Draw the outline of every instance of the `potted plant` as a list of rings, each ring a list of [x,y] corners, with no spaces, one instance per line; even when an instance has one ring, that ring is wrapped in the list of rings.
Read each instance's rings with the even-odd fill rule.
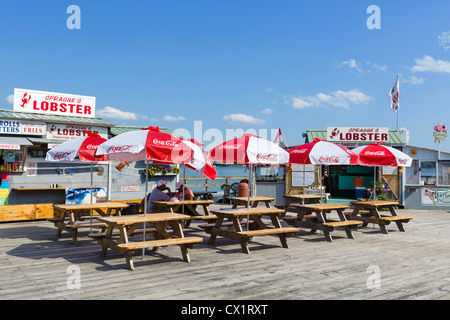
[[[156,175],[163,175],[178,174],[182,171],[177,167],[175,166],[165,165],[161,165],[153,164],[149,166],[148,171],[145,169],[141,172],[145,175],[147,172],[148,177],[152,177]]]

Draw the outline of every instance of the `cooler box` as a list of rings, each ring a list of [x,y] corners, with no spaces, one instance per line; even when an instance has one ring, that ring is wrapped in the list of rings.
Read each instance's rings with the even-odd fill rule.
[[[356,199],[365,198],[365,193],[366,187],[356,187],[355,190],[355,195]]]

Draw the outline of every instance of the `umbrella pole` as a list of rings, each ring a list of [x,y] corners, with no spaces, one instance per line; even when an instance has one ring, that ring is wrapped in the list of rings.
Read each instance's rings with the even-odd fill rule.
[[[252,166],[253,165],[249,164],[249,171],[248,175],[249,173],[248,188],[249,186],[248,191],[247,199],[248,197],[247,205],[247,209],[249,209],[250,198],[251,188],[252,190],[251,174],[251,170]]]
[[[251,164],[249,164],[249,184],[248,197],[247,206],[247,210],[249,210],[250,206],[250,193],[253,198],[253,165]],[[249,229],[249,215],[247,215],[247,232]]]
[[[185,190],[185,183],[186,179],[185,178],[185,164],[183,164],[183,180],[182,195],[180,195],[184,198],[182,199],[184,202],[185,198],[184,200]],[[182,214],[184,214],[185,210],[184,203],[182,206]]]
[[[90,203],[92,207],[93,199],[93,164],[91,160],[90,164],[91,168],[90,168],[91,173],[90,190]],[[91,207],[90,212],[90,232],[92,235],[92,225],[93,211]]]
[[[376,198],[377,200],[376,195],[376,168],[378,167],[374,166],[374,178],[373,193],[373,199],[375,204]]]
[[[146,159],[146,175],[145,173],[146,179],[145,191],[144,202],[144,217],[146,217],[147,213],[147,205],[148,199],[147,201],[148,195],[147,197],[148,191],[148,173],[149,161],[150,160]],[[145,236],[146,230],[146,222],[144,223],[143,234],[143,241],[145,241],[145,240],[146,234]],[[143,248],[142,251],[142,258],[144,261],[145,248]]]

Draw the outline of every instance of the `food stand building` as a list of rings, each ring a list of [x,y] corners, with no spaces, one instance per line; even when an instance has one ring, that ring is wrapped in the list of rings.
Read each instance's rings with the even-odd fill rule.
[[[57,107],[51,108],[50,97],[69,100],[73,95],[58,94],[28,90],[24,93],[15,89],[15,101],[14,110],[0,110],[0,221],[31,220],[51,217],[53,213],[52,206],[56,203],[67,203],[69,191],[90,189],[91,175],[91,164],[78,160],[63,162],[50,162],[45,160],[47,150],[67,140],[83,136],[85,130],[97,133],[105,139],[130,130],[140,130],[142,127],[122,127],[108,121],[95,117],[95,97],[93,103],[88,99],[93,97],[75,96],[75,101],[82,98],[78,112],[87,111],[89,116],[76,114],[76,106],[72,108],[75,113],[69,114],[58,112]],[[93,186],[101,188],[99,201],[112,200],[142,199],[145,191],[144,161],[128,163],[120,170],[116,169],[121,163],[117,161],[93,163]],[[162,177],[169,182],[169,186],[174,189],[176,178],[176,173]],[[155,176],[149,180],[150,189],[161,176]],[[21,105],[46,109],[48,110],[28,110]]]
[[[450,205],[450,153],[442,152],[425,148],[407,145],[407,140],[403,133],[385,128],[350,128],[331,127],[326,130],[307,130],[304,135],[305,143],[313,142],[314,138],[318,138],[337,143],[350,149],[375,142],[370,142],[352,139],[355,135],[347,133],[357,132],[353,129],[358,129],[359,132],[370,129],[374,129],[385,134],[384,136],[379,135],[375,138],[384,138],[383,144],[393,147],[407,154],[413,158],[413,166],[402,169],[387,167],[377,169],[377,180],[387,185],[389,189],[381,192],[387,196],[399,201],[401,207],[408,209],[423,209],[427,210],[434,209],[449,209]],[[325,184],[332,202],[347,201],[355,199],[355,189],[353,178],[364,178],[364,187],[369,188],[373,186],[374,169],[370,167],[356,166],[327,166]],[[301,166],[297,166],[290,169],[286,179],[286,190],[289,194],[302,193],[305,184],[305,192],[312,192],[306,188],[310,185],[318,182],[317,171],[313,166],[306,169],[306,182],[303,182],[305,175]]]

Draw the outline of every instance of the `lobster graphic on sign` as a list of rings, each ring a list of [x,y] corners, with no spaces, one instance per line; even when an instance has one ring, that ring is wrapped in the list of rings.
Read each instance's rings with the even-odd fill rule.
[[[27,94],[29,93],[25,93],[21,100],[22,102],[21,107],[25,108],[25,105],[28,104],[29,100],[30,102],[31,97],[32,96]],[[27,97],[28,95],[28,99]]]
[[[336,135],[337,137],[337,135],[340,131],[339,132],[338,128],[335,128],[332,132],[330,136],[330,139],[333,139]]]

